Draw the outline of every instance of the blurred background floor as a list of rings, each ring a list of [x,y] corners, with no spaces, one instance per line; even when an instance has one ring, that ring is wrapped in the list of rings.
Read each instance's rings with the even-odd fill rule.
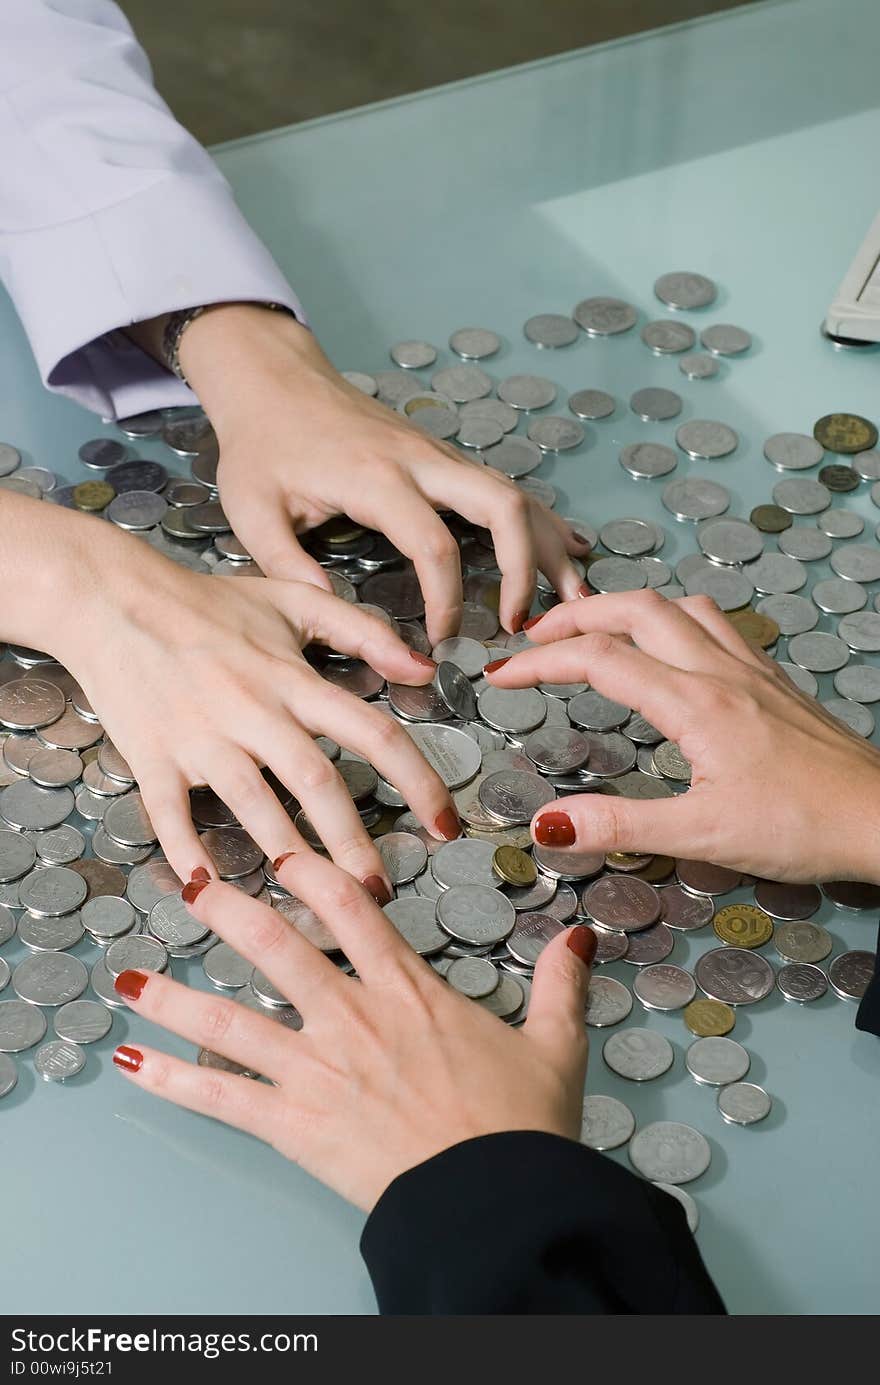
[[[420,5],[408,0],[120,0],[153,62],[158,87],[180,120],[203,142],[212,143],[303,120],[735,6],[744,0],[433,0]]]

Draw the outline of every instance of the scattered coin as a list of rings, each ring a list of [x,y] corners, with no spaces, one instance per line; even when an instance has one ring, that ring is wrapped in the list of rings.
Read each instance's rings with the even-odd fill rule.
[[[711,1161],[711,1149],[705,1137],[692,1127],[675,1122],[659,1121],[642,1127],[630,1141],[628,1151],[633,1167],[645,1178],[675,1185],[692,1181],[702,1175],[708,1168]]]
[[[727,1035],[734,1027],[736,1020],[735,1011],[729,1006],[719,1001],[699,998],[694,1000],[684,1009],[683,1018],[688,1028],[697,1036],[703,1037]]]
[[[718,1094],[717,1101],[718,1109],[722,1117],[728,1124],[751,1125],[763,1119],[769,1114],[772,1102],[765,1090],[755,1084],[740,1082],[721,1088]]]

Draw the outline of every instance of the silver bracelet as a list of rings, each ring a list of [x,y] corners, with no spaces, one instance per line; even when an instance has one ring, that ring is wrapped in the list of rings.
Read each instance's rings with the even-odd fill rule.
[[[184,333],[188,326],[209,308],[222,305],[218,303],[202,305],[174,311],[168,317],[163,332],[161,349],[163,364],[187,385],[188,383],[181,367],[179,357],[180,344]],[[276,302],[265,302],[251,305],[266,308],[272,310],[290,313],[290,308]]]

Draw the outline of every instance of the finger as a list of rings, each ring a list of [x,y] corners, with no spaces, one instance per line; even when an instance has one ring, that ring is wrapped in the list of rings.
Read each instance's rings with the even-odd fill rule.
[[[236,535],[268,578],[306,582],[328,591],[331,589],[329,578],[318,562],[303,550],[294,532],[283,496],[261,494],[255,490],[247,496],[246,503],[230,504],[230,517],[233,521]]]
[[[195,870],[203,868],[215,877],[216,869],[212,859],[202,843],[193,823],[188,788],[179,773],[147,770],[139,773],[138,785],[147,813],[170,865],[181,880],[188,881]]]
[[[130,1007],[154,1023],[202,1048],[207,1049],[273,1080],[279,1080],[289,1068],[291,1057],[291,1031],[230,999],[190,988],[166,976],[135,971],[124,971],[116,980],[116,989]]]
[[[425,827],[436,836],[449,837],[450,824],[457,816],[450,794],[440,777],[430,766],[409,734],[395,719],[345,692],[325,687],[321,692],[320,706],[312,717],[300,701],[297,708],[299,719],[315,734],[324,734],[364,756],[384,778],[396,786]]]
[[[575,536],[563,520],[549,512],[538,501],[532,500],[533,527],[540,570],[548,577],[557,593],[564,602],[576,599],[585,577],[572,565],[568,555],[584,556],[591,550],[587,540]]]
[[[303,644],[316,642],[330,647],[340,653],[363,660],[389,681],[421,686],[430,681],[436,669],[434,661],[426,656],[411,650],[391,628],[376,616],[359,608],[358,603],[348,603],[332,594],[272,583],[267,593],[275,606],[295,629]]]
[[[737,630],[711,597],[701,596],[680,598],[676,602],[679,608],[684,611],[714,639],[716,643],[734,657],[747,664],[764,669],[768,658],[763,651],[754,649]]]
[[[355,967],[363,984],[389,984],[399,969],[410,970],[424,965],[410,946],[406,943],[375,902],[350,876],[313,852],[292,855],[279,866],[277,873],[282,884],[304,902],[331,927],[346,955]]]
[[[274,1089],[244,1077],[213,1069],[200,1067],[144,1046],[122,1045],[114,1052],[113,1060],[119,1071],[139,1086],[177,1105],[243,1130],[271,1143],[277,1095]]]
[[[712,823],[706,821],[707,809],[701,802],[699,790],[692,789],[687,793],[669,799],[636,800],[597,794],[566,796],[563,807],[552,806],[541,810],[532,820],[531,829],[534,840],[547,845],[574,847],[578,850],[638,852],[711,859],[701,851]]]
[[[536,686],[543,683],[577,682],[587,679],[593,688],[604,696],[638,711],[670,739],[677,739],[683,732],[689,711],[702,690],[702,681],[685,671],[669,666],[618,637],[602,633],[592,633],[544,647],[525,650],[491,667],[485,674],[493,685],[505,688]]]
[[[569,1077],[583,1080],[587,1057],[587,1040],[585,1013],[592,960],[595,955],[597,942],[593,928],[578,924],[560,934],[542,951],[535,968],[528,1013],[523,1032],[527,1038],[541,1045]]]
[[[305,844],[290,818],[249,754],[237,746],[219,747],[219,754],[205,768],[205,777],[211,788],[235,816],[242,827],[255,840],[266,856],[272,861],[287,851],[304,849]],[[272,746],[282,732],[273,726],[271,733],[264,736],[265,743]],[[297,792],[295,784],[287,784],[292,791]],[[303,735],[302,740],[311,744],[309,738]]]
[[[316,1008],[324,1006],[343,980],[336,967],[277,910],[249,896],[233,885],[212,881],[206,885],[189,885],[187,907],[191,914],[215,932],[237,952],[258,967],[278,989],[307,1016]],[[278,868],[283,869],[285,863],[283,859]]]
[[[461,621],[462,599],[462,580],[458,547],[451,533],[429,504],[410,483],[404,485],[402,480],[398,489],[378,495],[376,508],[381,517],[381,527],[398,549],[413,562],[424,599],[428,638],[432,646],[457,633]]]

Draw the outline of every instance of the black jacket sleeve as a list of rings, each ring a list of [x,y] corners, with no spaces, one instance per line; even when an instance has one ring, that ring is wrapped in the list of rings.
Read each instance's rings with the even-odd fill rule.
[[[874,975],[860,1004],[856,1020],[856,1027],[860,1030],[880,1035],[880,932],[878,932],[877,957]]]
[[[609,1159],[577,1143],[554,1135],[528,1131],[494,1134],[458,1144],[398,1177],[387,1189],[370,1215],[360,1241],[382,1314],[721,1314],[725,1308],[704,1266],[679,1202]]]

